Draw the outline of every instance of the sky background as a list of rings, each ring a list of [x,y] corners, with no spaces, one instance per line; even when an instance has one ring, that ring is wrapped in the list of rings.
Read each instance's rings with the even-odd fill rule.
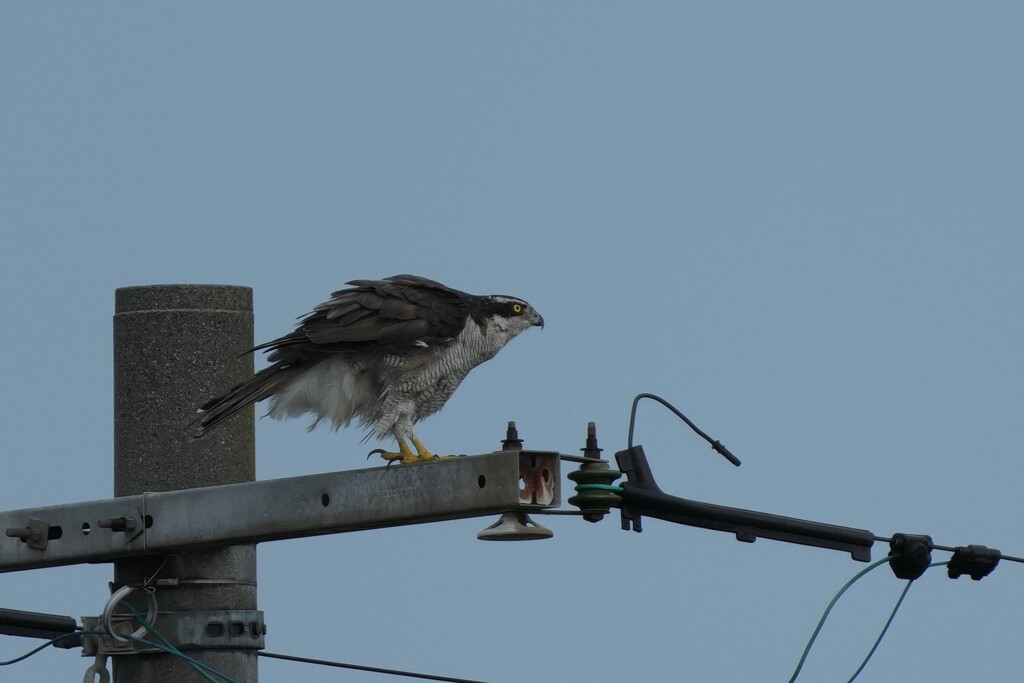
[[[257,342],[276,337],[345,281],[412,271],[474,293],[515,293],[543,312],[547,328],[529,331],[471,374],[445,408],[417,431],[436,450],[479,454],[498,448],[507,419],[516,419],[527,447],[577,453],[592,419],[607,455],[625,446],[629,401],[641,390],[664,395],[744,461],[733,469],[661,407],[643,404],[636,429],[663,490],[689,498],[868,529],[878,534],[929,533],[942,545],[984,544],[1024,556],[1020,527],[1024,237],[1024,10],[1020,3],[564,2],[54,3],[0,5],[0,262],[1,510],[106,498],[112,494],[112,318],[115,287],[165,283],[228,283],[253,287]],[[843,553],[762,540],[748,546],[727,534],[647,520],[643,534],[624,533],[615,513],[594,526],[574,517],[537,518],[556,533],[551,541],[510,544],[477,542],[485,518],[260,545],[258,606],[265,611],[270,651],[493,681],[787,681],[827,601],[862,565]],[[1005,562],[983,582],[951,581],[935,568],[916,583],[861,681],[1006,680],[1020,674],[1024,566]],[[882,566],[848,591],[828,622],[799,680],[847,681],[869,649],[904,585]],[[359,430],[305,433],[305,420],[257,422],[259,479],[367,467]],[[0,606],[80,616],[101,612],[112,568],[98,564],[0,575]],[[48,650],[0,674],[18,681],[79,680],[88,663],[73,651]],[[261,659],[261,680],[376,682],[401,679]],[[24,653],[39,641],[3,636],[0,660]]]

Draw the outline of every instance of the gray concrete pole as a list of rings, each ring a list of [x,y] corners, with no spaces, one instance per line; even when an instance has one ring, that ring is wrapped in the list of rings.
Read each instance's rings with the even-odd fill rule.
[[[115,299],[114,332],[114,495],[122,496],[248,481],[255,479],[253,410],[248,409],[202,438],[194,439],[196,408],[206,400],[253,375],[252,356],[239,355],[253,347],[252,292],[247,287],[207,285],[157,285],[117,289]],[[114,563],[114,587],[143,584],[149,577],[178,580],[173,588],[160,581],[156,594],[160,613],[217,610],[256,610],[256,558],[254,545],[240,545],[141,560],[122,560]],[[187,682],[206,680],[179,658],[164,653],[115,657],[114,683]],[[240,682],[257,681],[257,658],[255,649],[198,649],[185,652]],[[132,601],[143,609],[146,602],[140,598]]]

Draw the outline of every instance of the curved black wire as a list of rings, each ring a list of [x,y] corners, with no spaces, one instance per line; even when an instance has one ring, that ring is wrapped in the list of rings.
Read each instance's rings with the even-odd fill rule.
[[[77,630],[72,632],[62,634],[48,641],[26,653],[13,659],[5,661],[0,661],[0,666],[9,666],[23,661],[59,642],[74,637],[80,637],[84,635],[104,635],[106,632],[96,631]]]
[[[715,451],[719,453],[736,466],[741,466],[741,461],[735,456],[719,441],[713,439],[700,429],[680,411],[664,399],[654,394],[645,392],[637,395],[633,400],[630,417],[627,443],[629,448],[633,448],[634,429],[638,403],[641,399],[646,398],[657,401],[672,412],[683,421],[697,434],[709,443]]]

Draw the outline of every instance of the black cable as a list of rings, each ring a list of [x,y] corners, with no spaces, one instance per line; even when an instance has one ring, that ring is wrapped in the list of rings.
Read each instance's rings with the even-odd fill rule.
[[[264,651],[257,651],[258,656],[289,661],[362,671],[427,680],[440,681],[448,683],[488,683],[478,680],[445,676],[363,665],[283,654]]]
[[[932,549],[947,552],[954,553],[958,552],[956,547],[934,544]],[[1024,558],[1000,554],[1000,560],[1004,560],[1024,564]],[[889,537],[875,535],[874,538],[875,542],[890,544],[893,539]]]
[[[0,662],[0,666],[9,666],[23,661],[49,647],[61,641],[74,637],[80,637],[84,635],[104,635],[104,632],[96,631],[92,631],[76,630],[76,631],[60,635],[37,647],[23,655],[10,660]]]
[[[630,417],[628,435],[628,447],[632,449],[635,422],[638,404],[641,399],[646,398],[657,401],[671,411],[685,423],[697,434],[709,443],[715,451],[719,453],[736,466],[741,466],[741,461],[735,456],[719,441],[713,439],[699,428],[680,411],[664,399],[654,394],[648,393],[640,393],[633,400]]]

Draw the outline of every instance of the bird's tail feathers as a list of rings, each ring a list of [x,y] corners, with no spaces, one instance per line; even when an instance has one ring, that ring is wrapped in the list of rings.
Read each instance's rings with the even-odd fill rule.
[[[203,435],[229,417],[248,406],[264,399],[281,390],[293,377],[295,372],[294,368],[275,364],[261,370],[250,379],[237,385],[224,394],[209,401],[197,409],[200,415],[196,438]]]

